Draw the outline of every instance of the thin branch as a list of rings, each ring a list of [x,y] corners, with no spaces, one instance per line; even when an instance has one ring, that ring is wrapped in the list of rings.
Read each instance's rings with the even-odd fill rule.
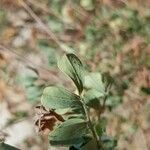
[[[31,16],[43,29],[48,35],[48,37],[49,35],[51,39],[52,38],[54,42],[55,40],[55,43],[59,46],[61,50],[66,51],[66,50],[63,45],[58,39],[57,37],[49,27],[43,23],[41,19],[37,16],[29,6],[22,0],[21,3],[23,7]]]
[[[8,48],[4,47],[6,46],[0,45],[0,51],[8,51],[14,54],[18,57],[22,59],[27,65],[30,65],[28,66],[34,69],[33,67],[35,67],[35,69],[39,70],[36,68],[39,68],[48,72],[49,73],[53,75],[52,71],[42,66],[38,65],[29,59],[27,57],[23,56],[12,49]]]
[[[55,13],[51,11],[50,10],[46,4],[44,2],[44,4],[36,0],[27,0],[29,3],[42,11],[43,11],[49,14],[50,15],[54,16],[60,20],[63,21],[61,17]]]
[[[27,0],[29,3],[35,6],[43,11],[47,13],[51,14],[53,13],[48,10],[50,9],[48,9],[46,4],[44,2],[44,4],[38,1],[34,0]]]

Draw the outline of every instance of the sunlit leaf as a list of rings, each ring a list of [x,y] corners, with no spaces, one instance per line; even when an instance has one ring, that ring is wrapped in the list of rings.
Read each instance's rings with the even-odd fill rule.
[[[88,131],[87,122],[84,121],[86,120],[75,118],[67,120],[63,123],[49,135],[49,140],[52,145],[69,145],[81,143],[83,139],[83,137],[86,137]]]
[[[73,81],[77,87],[80,94],[83,90],[83,70],[84,70],[83,66],[81,62],[76,55],[69,53],[71,54],[67,54],[63,56],[59,61],[58,59],[58,66],[62,72],[63,72],[69,76]]]
[[[80,101],[79,95],[78,97],[77,95],[72,93],[65,89],[66,88],[61,87],[49,86],[51,87],[46,87],[44,90],[41,100],[42,105],[46,107],[46,108],[57,109],[74,108],[74,107],[78,108],[82,108],[82,103]]]
[[[94,108],[98,108],[99,109],[100,98],[104,96],[104,94],[97,91],[98,90],[92,89],[87,91],[86,91],[84,95],[84,97],[85,103],[89,106]]]
[[[102,93],[103,95],[105,92],[105,86],[103,82],[102,81],[102,75],[99,73],[90,73],[89,75],[85,76],[85,81],[84,79],[85,83],[84,81],[84,86],[89,89],[94,89]]]

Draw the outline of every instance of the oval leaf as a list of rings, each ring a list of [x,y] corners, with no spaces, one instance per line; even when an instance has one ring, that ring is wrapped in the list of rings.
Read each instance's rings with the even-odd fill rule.
[[[84,79],[85,83],[84,81],[84,86],[89,89],[94,89],[102,93],[105,93],[105,86],[103,82],[102,81],[102,75],[99,73],[90,73],[89,75],[85,76],[85,81]]]
[[[98,91],[94,89],[89,89],[91,90],[86,91],[84,95],[84,99],[86,104],[91,107],[99,109],[100,99],[100,98],[104,96],[104,94],[100,92],[98,92]]]
[[[84,70],[83,66],[81,62],[76,55],[75,55],[71,53],[69,54],[67,54],[62,57],[58,62],[58,66],[60,70],[69,76],[73,81],[78,89],[78,90],[80,94],[83,90],[83,70]]]
[[[58,128],[53,131],[49,136],[50,143],[53,145],[69,145],[78,144],[83,142],[84,137],[86,137],[88,129],[87,124],[85,121],[85,120],[77,118],[72,118],[74,119],[70,119],[61,124]]]
[[[46,87],[44,90],[41,100],[42,105],[46,107],[46,108],[57,109],[74,108],[74,107],[77,108],[82,108],[82,103],[80,101],[80,97],[78,95],[74,94],[62,87],[58,87],[52,86],[50,87]]]

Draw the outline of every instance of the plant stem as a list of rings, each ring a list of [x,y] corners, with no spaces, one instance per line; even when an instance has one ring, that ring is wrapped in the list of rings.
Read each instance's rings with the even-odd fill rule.
[[[90,129],[97,144],[97,146],[98,150],[102,149],[100,150],[104,149],[103,148],[98,136],[97,135],[97,134],[92,124],[92,122],[89,115],[88,109],[85,103],[84,104],[84,100],[82,98],[82,102],[85,113],[87,118],[88,124],[89,129]]]

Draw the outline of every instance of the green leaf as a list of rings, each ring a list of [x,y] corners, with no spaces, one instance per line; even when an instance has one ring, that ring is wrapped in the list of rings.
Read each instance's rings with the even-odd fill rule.
[[[4,143],[0,143],[0,150],[19,150],[19,149]]]
[[[52,145],[66,145],[70,146],[68,145],[78,144],[82,142],[85,136],[86,138],[88,130],[87,123],[86,121],[85,123],[85,120],[77,118],[72,118],[74,119],[70,119],[66,121],[60,125],[59,124],[58,128],[53,131],[49,136],[49,140]]]
[[[80,148],[80,150],[98,150],[96,141],[94,140],[96,139],[91,139],[93,140],[90,140],[87,144]]]
[[[62,57],[58,62],[58,66],[60,70],[69,76],[73,81],[78,89],[78,90],[80,94],[83,90],[83,70],[84,70],[83,66],[81,62],[76,55],[75,55],[71,53],[69,54],[67,54]]]
[[[82,143],[72,145],[69,149],[70,150],[88,150],[88,148],[89,148],[93,150],[98,150],[94,148],[97,146],[96,145],[95,141],[93,144],[93,140],[95,139],[89,138],[84,138]],[[88,145],[88,143],[89,143],[89,144]],[[90,147],[90,145],[91,145],[91,146]],[[92,148],[91,147],[92,145]]]
[[[73,107],[77,108],[82,108],[82,104],[80,100],[80,97],[78,95],[74,94],[62,87],[50,86],[51,87],[46,87],[44,90],[41,100],[42,105],[48,108],[55,109],[75,108]]]
[[[100,73],[91,73],[85,76],[85,78],[84,87],[88,89],[85,93],[84,95],[84,99],[86,103],[89,107],[93,107],[95,109],[99,109],[100,102],[101,98],[105,96],[107,93],[105,91],[105,85],[102,80],[102,77]]]
[[[99,73],[90,73],[89,75],[85,76],[85,81],[84,79],[85,83],[84,81],[84,86],[89,89],[94,89],[104,94],[105,92],[105,86],[103,82],[102,81],[102,75]]]
[[[92,89],[90,91],[89,89],[86,93],[85,91],[84,97],[85,103],[89,106],[94,108],[98,108],[99,110],[100,98],[104,96],[104,94],[97,91],[98,90]]]

